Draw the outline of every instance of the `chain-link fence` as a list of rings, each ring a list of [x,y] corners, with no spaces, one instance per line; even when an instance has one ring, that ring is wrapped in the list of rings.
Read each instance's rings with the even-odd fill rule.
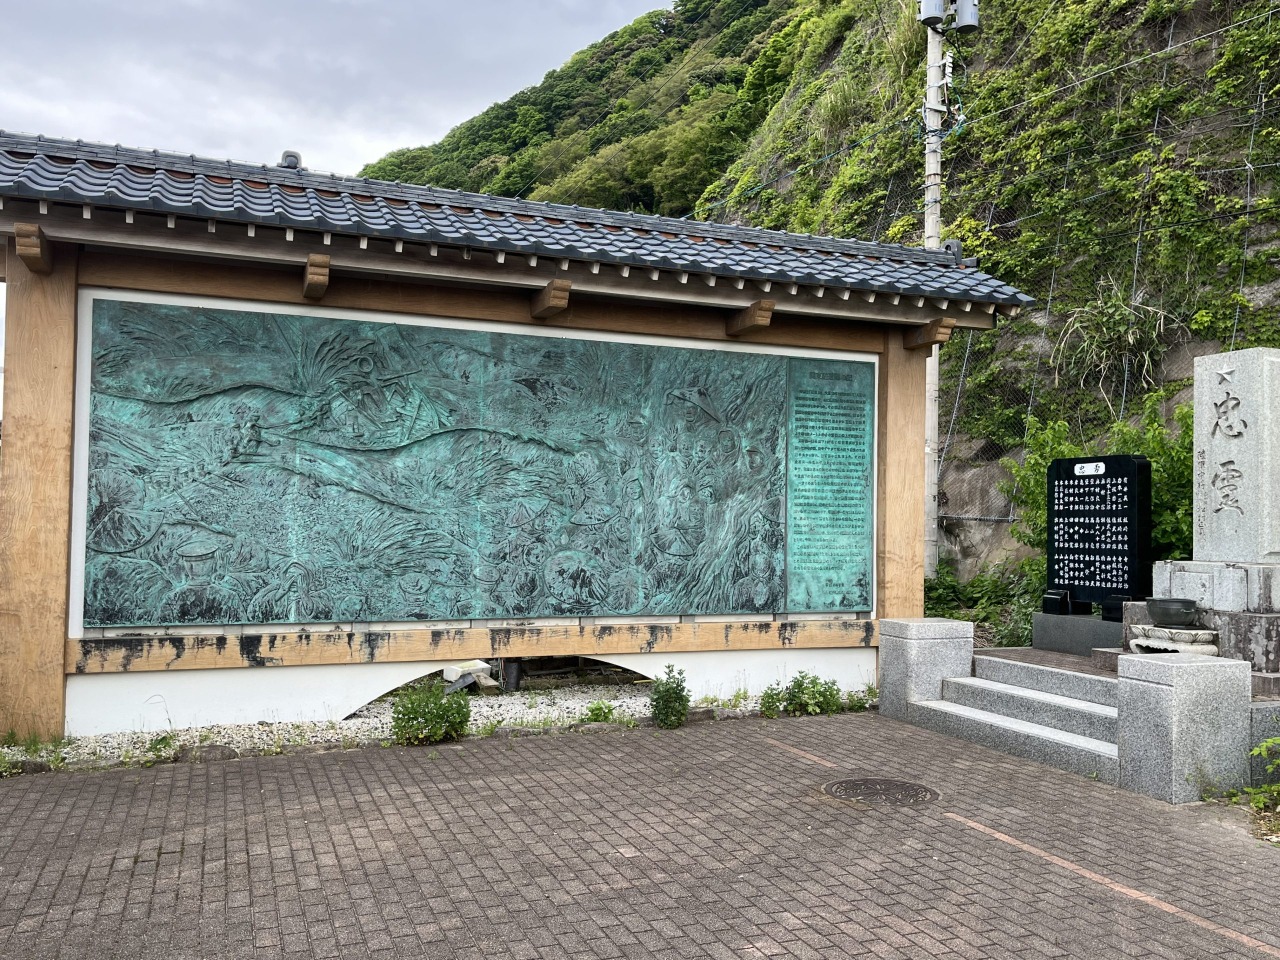
[[[968,151],[963,136],[945,140],[947,179],[942,208],[943,235],[962,239],[965,256],[978,255],[982,268],[1018,285],[1037,300],[1036,306],[988,331],[957,330],[942,352],[938,413],[939,519],[1006,525],[1017,518],[1001,458],[1020,459],[1027,432],[1036,421],[1063,420],[1078,443],[1095,443],[1113,422],[1134,418],[1153,394],[1170,406],[1188,398],[1195,356],[1249,346],[1280,346],[1280,275],[1276,139],[1280,105],[1260,98],[1249,108],[1203,113],[1159,109],[1152,127],[1096,139],[1086,148],[994,170]],[[904,175],[889,182],[875,217],[866,216],[872,239],[917,243],[924,229],[919,183]],[[892,132],[902,150],[920,151],[919,131],[906,126]]]

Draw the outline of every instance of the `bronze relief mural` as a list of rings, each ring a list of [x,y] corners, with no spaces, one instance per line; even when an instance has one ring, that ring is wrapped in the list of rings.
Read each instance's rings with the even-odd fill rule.
[[[851,369],[866,386],[865,469],[836,475],[837,484],[868,489],[874,367],[866,363],[797,360],[761,354],[582,340],[102,299],[93,303],[85,626],[405,620],[572,615],[770,613],[788,608],[786,528],[800,521],[787,506],[787,432],[799,409],[790,383],[811,367]],[[838,572],[843,587],[826,597],[811,574],[796,609],[869,609],[870,496],[864,524],[843,542],[820,540],[845,559],[817,567]],[[809,467],[804,492],[811,501],[825,475]],[[815,378],[806,378],[804,406],[813,407]]]

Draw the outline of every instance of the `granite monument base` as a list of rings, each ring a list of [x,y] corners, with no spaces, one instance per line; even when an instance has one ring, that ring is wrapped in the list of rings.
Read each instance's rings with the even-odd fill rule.
[[[1248,661],[1256,673],[1280,673],[1280,564],[1189,561],[1171,561],[1153,564],[1153,596],[1158,598],[1183,597],[1195,600],[1200,608],[1199,621],[1201,625],[1218,633],[1221,656]]]
[[[1094,648],[1122,646],[1124,639],[1124,624],[1120,622],[1105,621],[1095,616],[1067,616],[1051,614],[1035,613],[1033,617],[1033,629],[1032,648],[1072,654],[1088,657]]]

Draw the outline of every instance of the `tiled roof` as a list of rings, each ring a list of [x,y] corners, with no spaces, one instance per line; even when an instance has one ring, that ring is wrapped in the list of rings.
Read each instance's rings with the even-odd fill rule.
[[[950,253],[908,247],[504,198],[435,188],[121,147],[0,132],[0,196],[81,203],[204,218],[539,255],[737,277],[1024,306],[1033,299],[973,267],[958,264]]]

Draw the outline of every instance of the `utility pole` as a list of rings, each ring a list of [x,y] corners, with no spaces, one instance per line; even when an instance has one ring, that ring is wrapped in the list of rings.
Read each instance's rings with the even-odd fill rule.
[[[943,49],[943,30],[967,33],[978,30],[978,0],[920,0],[919,20],[926,27],[926,89],[922,116],[925,128],[924,181],[924,246],[928,251],[941,249],[942,145],[949,108],[947,91],[950,81],[949,60]],[[926,362],[925,451],[925,576],[935,576],[939,557],[938,487],[938,465],[939,347],[934,345]]]

